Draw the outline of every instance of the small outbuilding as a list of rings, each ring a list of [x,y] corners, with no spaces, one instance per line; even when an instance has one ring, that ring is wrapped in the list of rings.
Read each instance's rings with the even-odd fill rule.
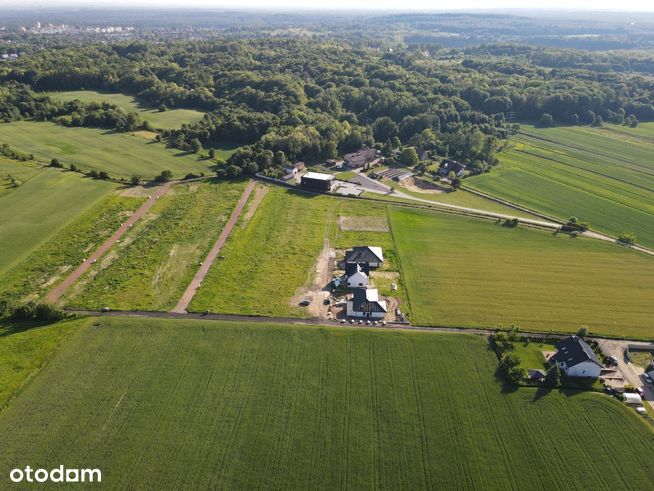
[[[335,176],[331,174],[327,174],[314,172],[308,172],[301,176],[301,187],[307,189],[319,191],[331,191],[333,187],[335,180]]]
[[[542,381],[546,379],[546,373],[544,370],[540,369],[528,369],[527,379],[529,380],[536,381]]]
[[[635,393],[631,393],[625,392],[623,395],[623,399],[625,404],[629,405],[642,406],[642,398],[639,394]]]

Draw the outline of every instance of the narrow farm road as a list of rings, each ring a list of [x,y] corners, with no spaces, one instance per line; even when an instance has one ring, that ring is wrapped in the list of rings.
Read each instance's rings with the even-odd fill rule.
[[[644,253],[649,255],[654,256],[654,250],[640,245],[634,244],[629,245],[627,244],[622,244],[614,238],[610,236],[606,235],[593,231],[588,230],[588,231],[581,233],[582,236],[588,237],[620,245],[624,247]]]
[[[173,183],[172,181],[156,188],[153,193],[144,204],[129,217],[119,228],[115,233],[96,249],[93,253],[56,287],[47,294],[46,298],[48,302],[56,303],[69,287],[71,286],[99,259],[128,231],[130,227],[146,214],[154,204],[158,198],[166,194]]]
[[[553,222],[542,220],[527,218],[516,217],[512,215],[505,214],[440,202],[416,197],[394,189],[384,184],[374,180],[363,174],[359,174],[357,178],[356,183],[370,192],[386,195],[413,201],[415,202],[428,204],[435,208],[443,208],[486,217],[493,218],[511,219],[516,218],[519,222],[523,223],[551,229],[558,229],[561,224]]]
[[[197,290],[206,276],[210,268],[237,222],[256,184],[255,180],[250,180],[247,185],[239,201],[233,211],[227,223],[210,251],[176,306],[172,312],[177,313],[185,313],[189,305]]]

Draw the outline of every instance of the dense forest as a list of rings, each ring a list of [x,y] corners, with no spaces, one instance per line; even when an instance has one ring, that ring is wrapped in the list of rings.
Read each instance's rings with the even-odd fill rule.
[[[618,56],[609,52],[587,52],[503,44],[454,49],[421,44],[382,49],[334,40],[217,38],[209,40],[132,41],[113,43],[63,41],[29,49],[17,60],[0,65],[0,119],[7,121],[30,118],[75,126],[98,126],[127,131],[151,127],[137,116],[110,105],[54,101],[40,93],[47,91],[88,89],[135,94],[161,110],[180,106],[208,111],[202,122],[160,132],[160,137],[172,146],[194,152],[227,141],[245,146],[230,159],[231,171],[276,173],[285,160],[304,159],[311,161],[328,158],[369,145],[409,145],[435,151],[439,155],[465,160],[473,173],[483,172],[496,162],[495,152],[522,121],[540,121],[542,125],[615,123],[637,125],[639,120],[654,120],[654,82],[644,75],[654,68],[653,58],[639,52]]]

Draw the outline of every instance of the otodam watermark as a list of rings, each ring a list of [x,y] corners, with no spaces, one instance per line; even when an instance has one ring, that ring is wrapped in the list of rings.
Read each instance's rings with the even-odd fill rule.
[[[11,481],[15,483],[29,482],[43,483],[47,482],[62,483],[88,483],[101,482],[102,478],[102,472],[98,469],[87,469],[65,468],[62,464],[60,466],[49,470],[41,468],[37,469],[27,466],[23,469],[16,468],[11,471],[9,476]]]

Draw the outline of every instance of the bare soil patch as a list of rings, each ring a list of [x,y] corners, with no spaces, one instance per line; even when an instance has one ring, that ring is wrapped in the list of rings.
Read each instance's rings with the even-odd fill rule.
[[[349,231],[360,231],[383,232],[389,232],[389,226],[386,217],[373,217],[367,216],[357,217],[339,216],[338,219],[340,230]]]
[[[248,223],[250,219],[254,216],[261,202],[269,190],[268,186],[258,185],[257,186],[254,191],[254,195],[248,207],[247,212],[243,216],[243,222],[244,224]]]
[[[305,308],[310,315],[314,317],[327,318],[330,306],[324,304],[325,300],[329,298],[331,293],[331,283],[334,270],[335,260],[335,251],[331,248],[327,239],[325,239],[324,246],[315,263],[315,271],[312,282],[309,287],[305,287],[299,288],[289,302],[290,305],[296,306],[305,299],[311,303]]]
[[[131,197],[147,197],[152,194],[152,188],[147,188],[143,186],[132,186],[124,189],[120,192],[120,196]]]
[[[440,194],[448,192],[445,188],[441,187],[434,183],[418,178],[414,176],[406,179],[402,181],[401,185],[407,189],[416,192],[428,194]]]

